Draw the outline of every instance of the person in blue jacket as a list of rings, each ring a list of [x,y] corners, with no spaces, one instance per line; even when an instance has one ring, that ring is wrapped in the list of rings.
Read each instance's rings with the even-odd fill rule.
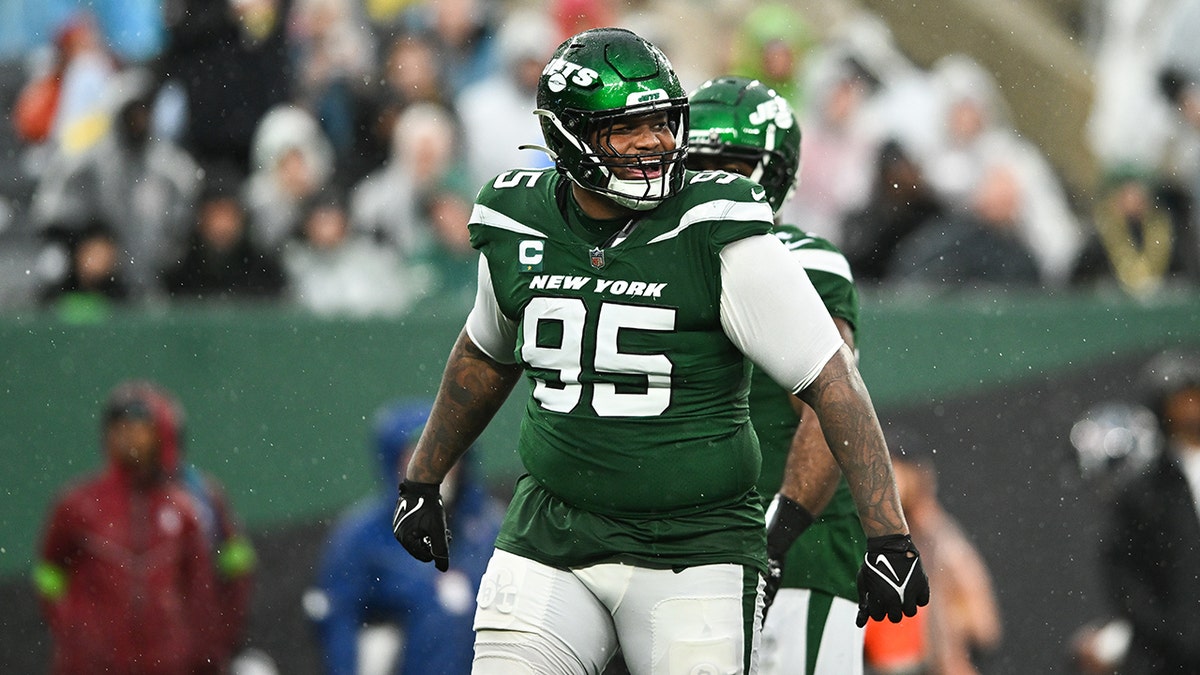
[[[378,492],[349,509],[337,521],[322,555],[314,586],[305,594],[304,603],[322,653],[325,672],[332,674],[371,672],[430,675],[469,674],[473,655],[475,599],[504,510],[471,473],[470,463],[450,475],[451,489],[442,488],[456,555],[448,572],[443,574],[430,565],[424,565],[397,546],[391,528],[398,472],[406,463],[407,452],[419,436],[429,413],[430,403],[401,401],[382,407],[376,414],[374,433],[382,481]],[[389,635],[399,631],[399,652],[383,639],[384,649],[367,647],[381,641],[362,638],[366,635]]]

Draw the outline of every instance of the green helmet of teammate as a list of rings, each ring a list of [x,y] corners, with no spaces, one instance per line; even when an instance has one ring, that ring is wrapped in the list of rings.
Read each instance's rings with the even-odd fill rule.
[[[777,213],[795,188],[800,159],[800,127],[790,105],[772,89],[758,81],[743,77],[726,76],[710,79],[690,94],[689,165],[693,168],[704,168],[723,161],[742,161],[753,167],[749,177],[762,185],[772,207]]]
[[[599,28],[578,33],[560,45],[541,74],[537,91],[537,113],[549,151],[559,170],[583,188],[602,194],[625,207],[637,210],[652,209],[682,187],[687,144],[688,110],[686,96],[667,58],[658,48],[630,31],[614,28]],[[658,153],[620,156],[612,147],[607,136],[615,122],[624,118],[666,112],[667,124],[677,143],[673,150]],[[642,178],[622,179],[614,173],[614,167],[632,165],[646,170]]]

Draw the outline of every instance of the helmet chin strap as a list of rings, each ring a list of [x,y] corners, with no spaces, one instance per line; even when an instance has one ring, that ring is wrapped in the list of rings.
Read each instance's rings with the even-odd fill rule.
[[[638,211],[650,210],[658,206],[665,197],[666,187],[669,177],[669,172],[650,181],[646,180],[623,180],[610,173],[610,177],[607,188],[611,191],[605,195],[615,202],[627,208]]]
[[[749,178],[754,181],[761,183],[762,178],[765,173],[766,165],[768,161],[768,156],[764,155],[756,164]]]

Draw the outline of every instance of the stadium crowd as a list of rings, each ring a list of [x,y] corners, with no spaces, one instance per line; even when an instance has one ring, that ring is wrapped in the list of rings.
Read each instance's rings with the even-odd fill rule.
[[[13,123],[0,134],[6,159],[0,182],[0,225],[6,269],[0,277],[0,308],[48,307],[84,320],[114,306],[250,299],[292,303],[318,313],[354,316],[402,314],[423,296],[471,292],[474,254],[465,239],[464,217],[479,186],[505,168],[548,166],[547,156],[523,145],[541,143],[532,96],[545,59],[563,37],[590,25],[621,24],[650,36],[674,59],[686,89],[721,71],[756,77],[789,98],[801,117],[803,157],[799,185],[783,216],[841,246],[864,285],[1112,287],[1137,296],[1200,281],[1200,252],[1192,201],[1200,176],[1193,80],[1199,66],[1184,37],[1197,20],[1196,2],[1149,3],[1139,16],[1115,3],[1090,3],[1086,44],[1094,57],[1096,97],[1087,137],[1104,173],[1092,199],[1075,197],[1044,153],[1015,129],[1002,92],[991,75],[967,54],[950,54],[924,69],[903,58],[883,21],[848,4],[814,21],[787,3],[708,2],[697,12],[674,3],[556,0],[543,2],[292,0],[93,2],[20,3],[0,35],[1,91]],[[723,18],[737,17],[739,28],[724,39],[710,27]],[[704,42],[687,40],[684,33],[708,19]],[[1173,26],[1153,34],[1146,26]]]

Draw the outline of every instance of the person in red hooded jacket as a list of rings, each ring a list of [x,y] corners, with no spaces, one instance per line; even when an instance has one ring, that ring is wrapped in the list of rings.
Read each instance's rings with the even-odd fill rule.
[[[53,674],[108,672],[136,675],[194,673],[208,651],[213,631],[199,625],[212,615],[214,578],[211,551],[195,501],[174,477],[179,461],[177,422],[170,402],[141,383],[124,383],[113,390],[102,413],[102,443],[108,460],[105,469],[67,489],[53,505],[33,577],[53,639]]]
[[[222,485],[215,477],[203,471],[187,459],[184,440],[185,412],[178,399],[159,385],[144,381],[133,381],[124,386],[137,389],[167,406],[171,425],[165,428],[164,443],[173,448],[178,457],[177,468],[173,473],[175,480],[187,490],[197,510],[213,564],[213,604],[210,614],[190,613],[198,622],[196,630],[207,632],[209,638],[201,646],[197,663],[190,671],[193,675],[219,675],[229,672],[235,659],[244,647],[257,556],[250,539],[242,528]]]

